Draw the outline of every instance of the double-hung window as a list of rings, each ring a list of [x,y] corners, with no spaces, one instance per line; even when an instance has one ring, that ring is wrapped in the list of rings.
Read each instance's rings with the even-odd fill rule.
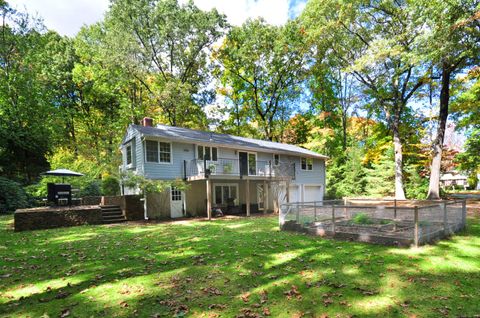
[[[146,158],[146,162],[165,163],[171,163],[171,144],[167,142],[163,142],[147,140],[145,142],[146,152],[145,150]]]
[[[313,170],[313,159],[311,158],[301,158],[301,168],[302,170],[311,171]]]
[[[126,163],[127,165],[131,165],[133,163],[132,160],[132,145],[130,144],[128,144],[125,149],[126,153]]]
[[[217,147],[213,147],[198,145],[197,147],[197,151],[198,159],[200,160],[217,161],[218,159],[218,149]]]

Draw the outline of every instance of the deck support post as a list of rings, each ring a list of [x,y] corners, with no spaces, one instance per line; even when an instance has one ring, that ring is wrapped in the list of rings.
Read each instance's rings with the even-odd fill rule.
[[[210,182],[211,183],[210,179],[207,178],[206,181],[206,185],[207,203],[207,214],[208,220],[211,220],[212,214],[211,216],[212,210],[212,203],[211,186]]]
[[[419,219],[418,210],[418,206],[415,206],[414,209],[414,246],[417,247],[419,246]]]
[[[250,181],[247,176],[246,181],[246,216],[249,217],[250,215]]]
[[[262,195],[263,205],[263,214],[266,214],[267,210],[267,183],[265,179],[263,182],[263,191]]]

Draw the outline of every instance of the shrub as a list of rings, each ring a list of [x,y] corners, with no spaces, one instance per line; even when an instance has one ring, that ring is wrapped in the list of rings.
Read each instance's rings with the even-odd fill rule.
[[[100,181],[98,180],[94,180],[90,182],[87,185],[81,189],[80,194],[82,197],[89,196],[101,196],[101,190]]]
[[[118,195],[120,192],[119,180],[116,178],[112,176],[106,176],[102,181],[102,191],[103,195]]]
[[[361,212],[361,213],[356,214],[352,219],[352,223],[357,224],[372,224],[373,222],[370,218],[366,213]]]
[[[0,213],[14,212],[16,209],[25,208],[29,206],[29,199],[27,194],[20,184],[16,182],[0,176]]]

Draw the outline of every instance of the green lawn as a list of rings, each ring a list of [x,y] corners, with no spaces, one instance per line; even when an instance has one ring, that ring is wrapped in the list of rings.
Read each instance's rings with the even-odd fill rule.
[[[417,249],[403,249],[323,239],[279,231],[275,217],[226,220],[209,222],[191,221],[172,224],[103,226],[90,226],[16,233],[11,230],[12,218],[3,216],[0,220],[0,317],[111,317],[183,317],[259,317],[263,316],[282,317],[367,317],[387,316],[392,317],[451,317],[480,315],[480,219],[469,219],[469,228],[463,233],[450,240]]]

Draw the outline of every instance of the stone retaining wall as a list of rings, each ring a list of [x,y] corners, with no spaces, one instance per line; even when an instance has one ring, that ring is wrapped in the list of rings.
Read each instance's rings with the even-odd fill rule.
[[[99,206],[73,206],[71,207],[48,207],[25,209],[17,210],[14,215],[14,223],[15,231],[19,231],[54,228],[91,224],[102,224],[102,213]]]

